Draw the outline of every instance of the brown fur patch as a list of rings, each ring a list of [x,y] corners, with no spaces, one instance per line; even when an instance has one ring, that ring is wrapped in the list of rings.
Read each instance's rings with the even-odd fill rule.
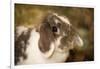
[[[39,43],[39,47],[42,52],[46,52],[49,51],[50,47],[50,45],[54,40],[54,36],[51,29],[49,24],[47,23],[43,23],[45,24],[41,26],[40,31],[40,36]]]

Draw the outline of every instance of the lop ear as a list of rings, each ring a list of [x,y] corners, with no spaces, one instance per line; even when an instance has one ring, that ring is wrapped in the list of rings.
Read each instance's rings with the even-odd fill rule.
[[[52,56],[53,53],[55,49],[54,41],[54,37],[52,32],[48,24],[43,24],[40,28],[39,34],[40,34],[39,44],[39,48],[41,52],[41,54],[42,52],[44,56],[48,58],[51,56]]]
[[[78,35],[74,38],[74,42],[75,46],[77,46],[82,47],[83,45],[83,41],[79,35]]]
[[[50,49],[44,53],[43,52],[43,56],[47,57],[45,58],[50,58],[54,53],[55,48],[54,44],[51,44],[50,47]]]
[[[49,38],[45,36],[45,37],[40,39],[39,42],[39,47],[40,51],[43,55],[44,56],[47,58],[49,58],[53,55],[55,48],[55,47],[54,43],[49,42],[49,39],[46,38]]]

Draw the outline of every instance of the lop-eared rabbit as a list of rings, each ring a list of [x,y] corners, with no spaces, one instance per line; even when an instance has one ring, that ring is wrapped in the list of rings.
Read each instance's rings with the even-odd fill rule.
[[[47,15],[42,22],[37,28],[27,28],[23,26],[20,26],[16,27],[15,36],[15,65],[31,64],[42,63],[61,63],[66,61],[69,55],[69,51],[73,49],[75,46],[79,46],[79,47],[83,46],[83,42],[76,30],[70,22],[68,18],[64,16],[61,16],[56,13],[48,13]]]

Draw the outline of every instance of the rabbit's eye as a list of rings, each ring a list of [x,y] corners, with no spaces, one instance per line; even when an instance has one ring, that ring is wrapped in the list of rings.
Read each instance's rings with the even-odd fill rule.
[[[53,26],[52,29],[53,32],[57,32],[57,27],[55,26]]]

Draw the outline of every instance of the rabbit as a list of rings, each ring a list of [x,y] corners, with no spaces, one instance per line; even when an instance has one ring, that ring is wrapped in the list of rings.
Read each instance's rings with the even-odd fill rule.
[[[70,53],[68,52],[73,49],[74,49],[75,46],[82,47],[83,45],[83,41],[82,39],[77,32],[76,28],[74,28],[72,24],[70,22],[68,18],[64,16],[62,16],[56,13],[48,13],[44,18],[40,25],[36,28],[27,28],[23,26],[16,27],[15,36],[15,65],[31,64],[46,63],[61,63],[66,61]]]

